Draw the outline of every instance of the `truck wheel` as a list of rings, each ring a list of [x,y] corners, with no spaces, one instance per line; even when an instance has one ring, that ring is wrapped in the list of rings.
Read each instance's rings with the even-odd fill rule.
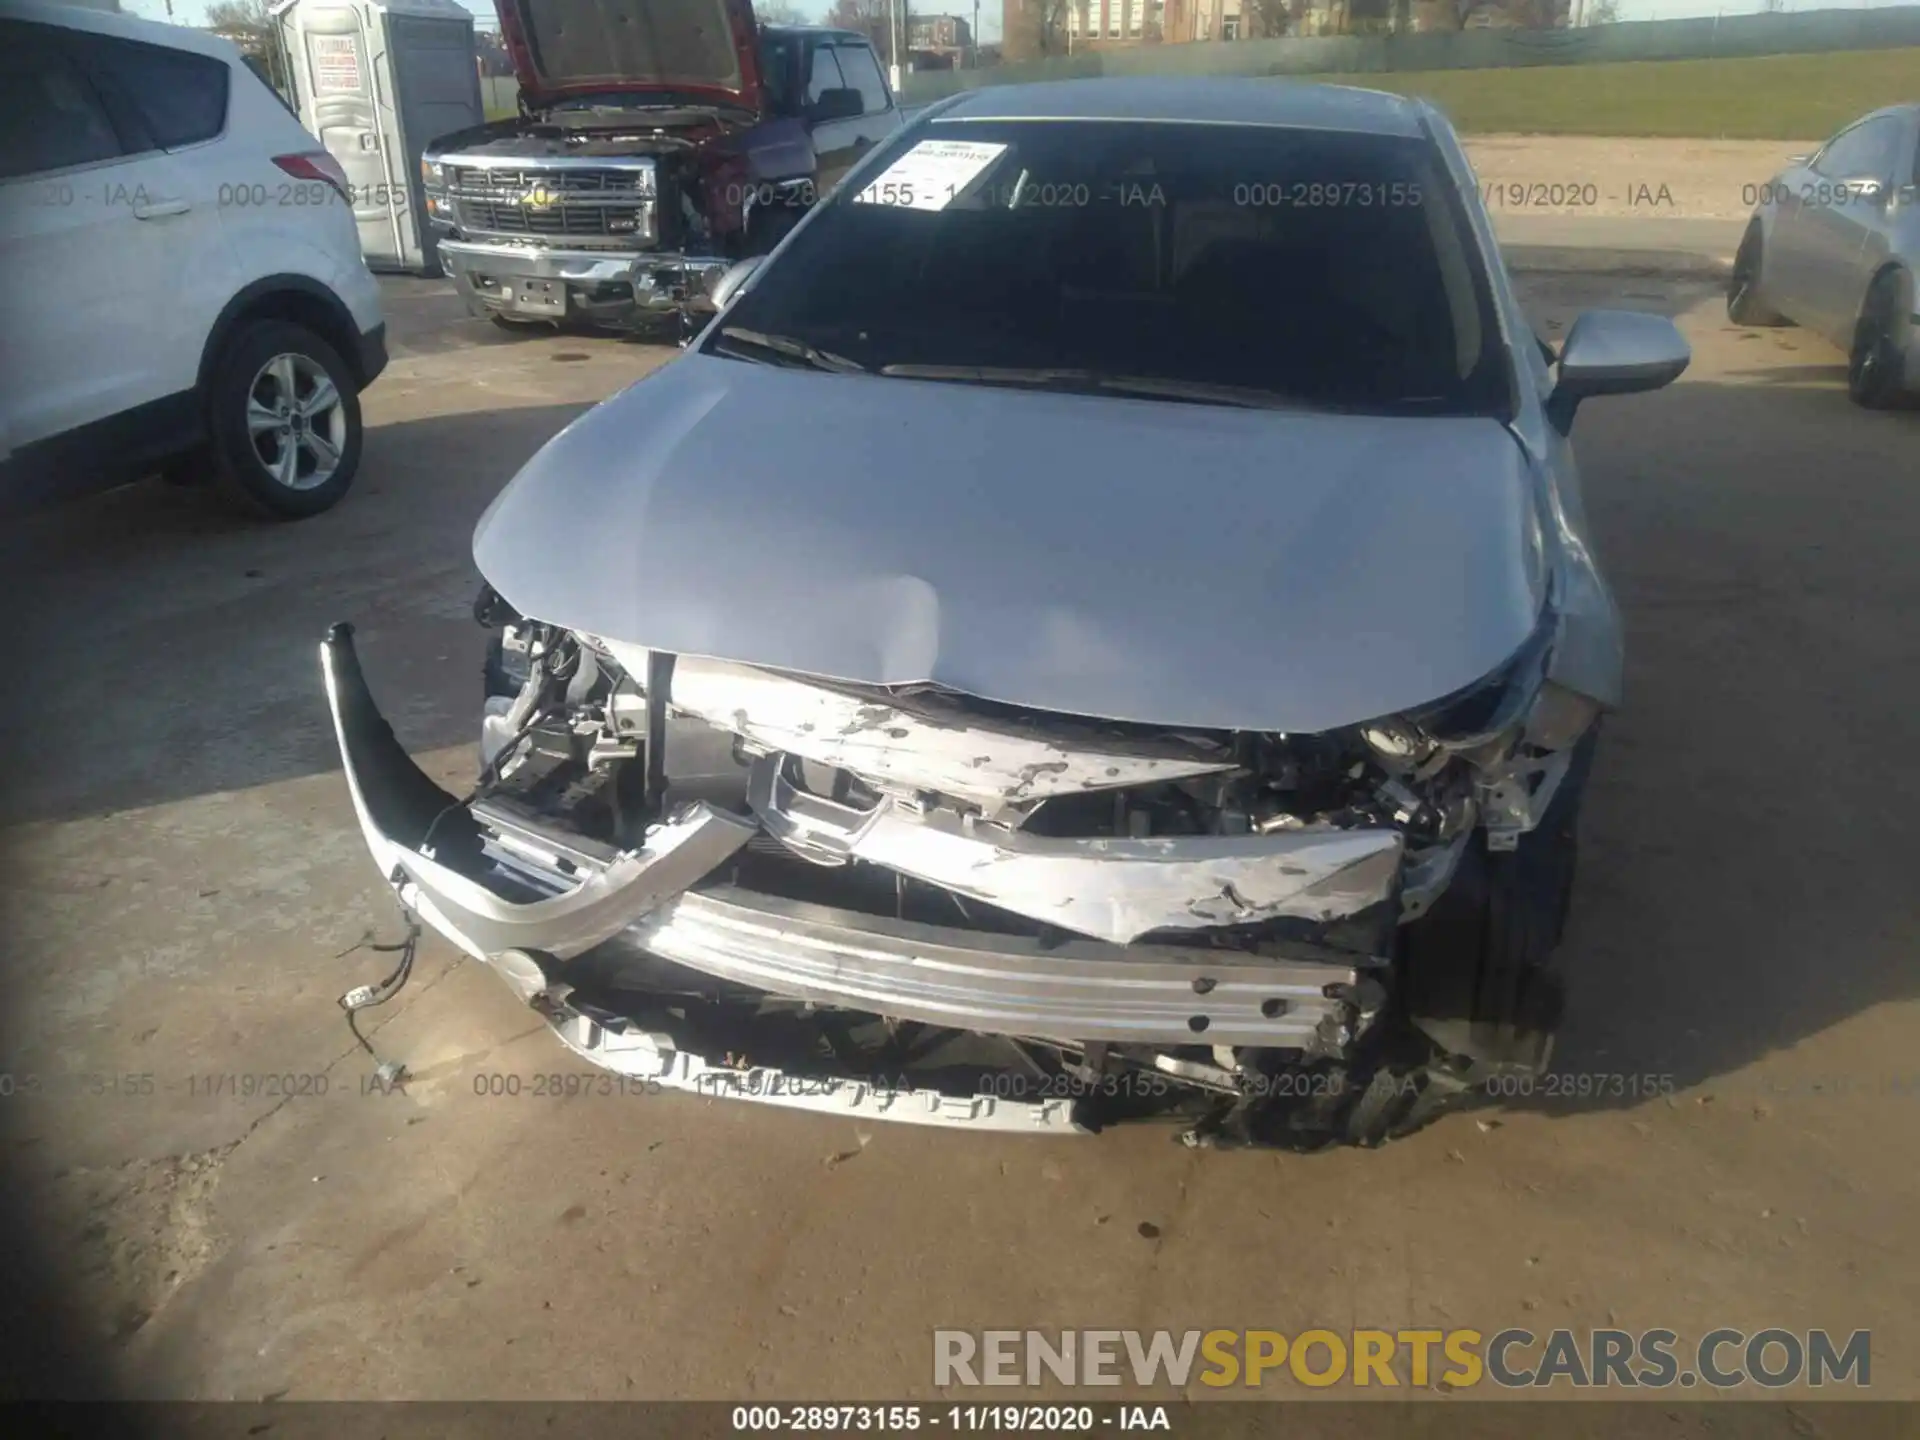
[[[351,371],[331,345],[301,325],[272,319],[247,326],[231,341],[215,365],[208,395],[213,480],[225,499],[250,514],[279,519],[305,518],[329,509],[347,492],[357,472],[362,446],[362,420],[357,388]]]

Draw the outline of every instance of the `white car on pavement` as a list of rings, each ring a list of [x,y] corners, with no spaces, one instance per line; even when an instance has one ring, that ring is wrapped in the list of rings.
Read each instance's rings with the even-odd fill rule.
[[[230,43],[204,32],[69,6],[0,0],[0,369],[0,504],[10,508],[159,471],[211,479],[229,498],[256,513],[294,519],[329,509],[350,487],[362,452],[359,394],[384,368],[387,353],[379,289],[361,254],[343,171]]]

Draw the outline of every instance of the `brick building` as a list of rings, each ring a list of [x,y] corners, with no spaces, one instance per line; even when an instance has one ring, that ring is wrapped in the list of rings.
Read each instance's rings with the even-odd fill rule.
[[[937,14],[933,15],[911,15],[909,22],[909,50],[914,56],[931,55],[944,57],[955,67],[967,66],[972,62],[974,46],[970,23],[957,15]]]
[[[1008,62],[1041,56],[1155,43],[1231,42],[1261,37],[1264,18],[1254,0],[1003,0],[1003,41]],[[1289,21],[1291,33],[1308,37],[1340,30],[1348,0],[1308,0]]]

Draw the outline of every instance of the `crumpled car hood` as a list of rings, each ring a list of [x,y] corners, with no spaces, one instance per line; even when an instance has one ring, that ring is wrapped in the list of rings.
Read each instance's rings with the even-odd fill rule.
[[[688,353],[578,419],[538,453],[480,519],[473,548],[481,574],[523,615],[640,646],[875,684],[926,682],[1033,709],[1190,728],[1315,732],[1386,714],[1462,688],[1504,662],[1535,628],[1546,585],[1532,481],[1520,446],[1494,419],[1389,419],[1238,409],[802,371]]]

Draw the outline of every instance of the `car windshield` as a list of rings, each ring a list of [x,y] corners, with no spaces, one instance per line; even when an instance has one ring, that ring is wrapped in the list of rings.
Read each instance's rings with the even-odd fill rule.
[[[1276,128],[1103,121],[932,124],[854,191],[844,186],[730,311],[709,352],[793,364],[815,355],[894,377],[966,383],[1082,388],[1194,403],[1285,403],[1382,413],[1505,415],[1512,393],[1488,284],[1462,210],[1431,142],[1409,138]]]

